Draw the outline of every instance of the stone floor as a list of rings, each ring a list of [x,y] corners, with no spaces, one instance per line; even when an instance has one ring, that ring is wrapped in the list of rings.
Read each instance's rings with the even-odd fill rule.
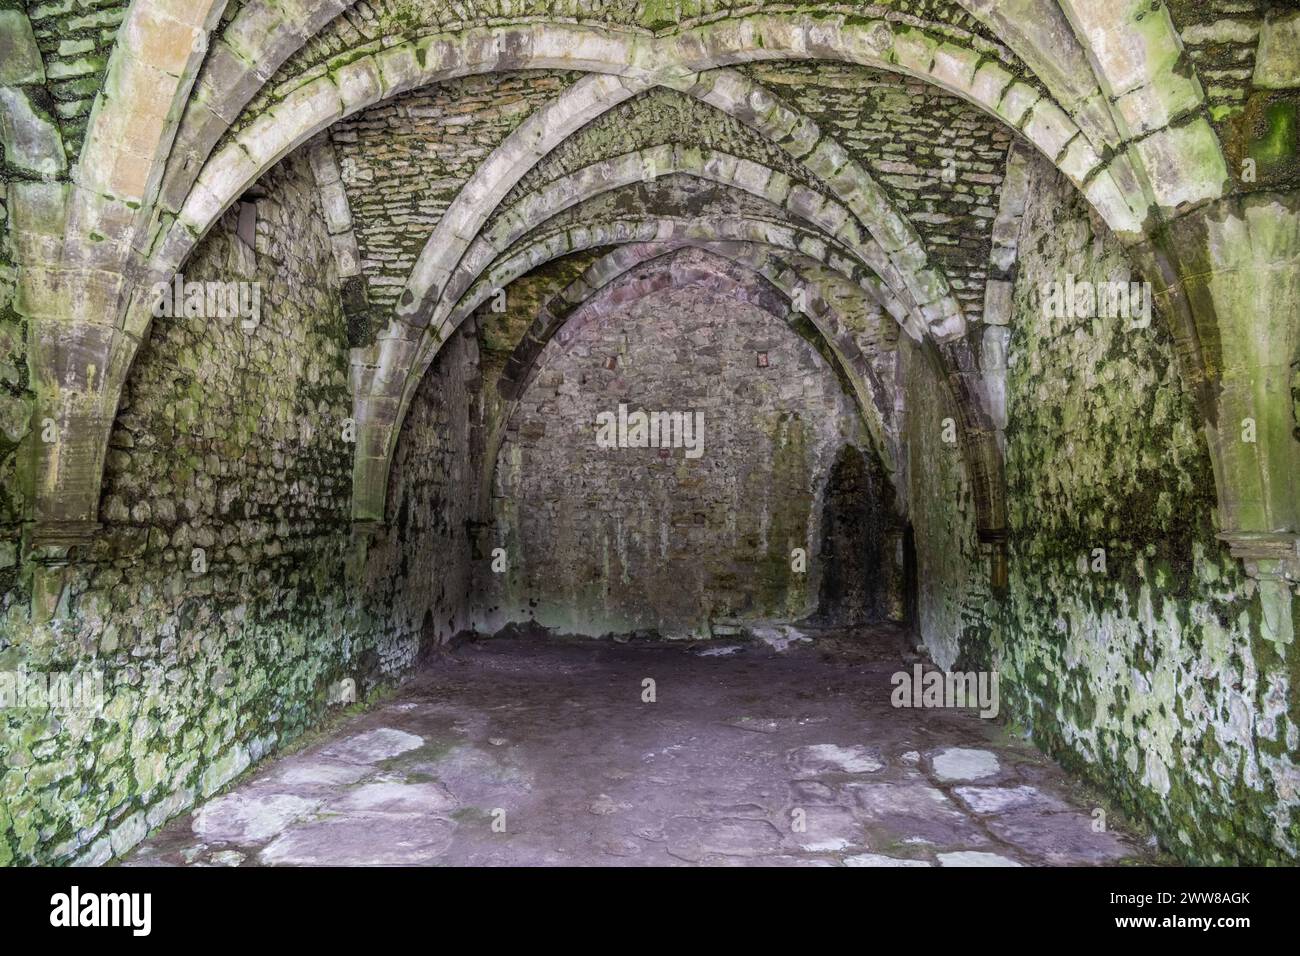
[[[1078,781],[997,724],[964,710],[892,708],[890,675],[914,662],[897,630],[876,628],[857,633],[815,632],[814,640],[737,642],[700,645],[501,637],[464,644],[446,652],[394,698],[345,722],[328,738],[257,769],[227,793],[168,825],[127,859],[127,865],[353,864],[1010,866],[1139,863],[1148,859],[1143,842],[1121,831],[1113,816],[1103,833],[1093,829],[1095,801]],[[655,702],[643,702],[645,678],[654,680]]]

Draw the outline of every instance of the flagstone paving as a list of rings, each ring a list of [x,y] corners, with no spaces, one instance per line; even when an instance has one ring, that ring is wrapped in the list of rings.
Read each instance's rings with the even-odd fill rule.
[[[1100,865],[1149,861],[1145,840],[1124,831],[1078,781],[998,723],[965,709],[897,709],[890,704],[890,675],[916,662],[894,628],[878,627],[854,632],[816,632],[780,651],[763,641],[705,645],[502,637],[465,643],[446,651],[394,698],[344,722],[331,738],[261,766],[235,785],[143,843],[126,865],[841,865],[854,867]]]

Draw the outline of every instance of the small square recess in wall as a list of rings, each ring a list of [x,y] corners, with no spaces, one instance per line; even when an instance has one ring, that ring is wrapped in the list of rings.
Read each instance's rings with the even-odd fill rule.
[[[608,356],[605,360],[604,367],[608,370],[616,370],[618,366],[618,361],[617,356]]]
[[[757,353],[757,368],[766,368],[770,366],[769,357],[767,351],[761,351]]]

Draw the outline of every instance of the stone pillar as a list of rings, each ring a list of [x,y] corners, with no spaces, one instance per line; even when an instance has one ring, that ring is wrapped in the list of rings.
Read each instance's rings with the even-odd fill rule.
[[[385,503],[391,454],[402,412],[404,372],[413,363],[418,334],[402,323],[394,321],[373,345],[363,348],[354,348],[351,353],[351,386],[354,398],[354,431],[355,451],[353,475],[353,521],[385,521]]]
[[[29,487],[31,539],[32,547],[68,547],[87,542],[96,529],[101,475],[120,391],[138,342],[116,325],[123,279],[120,271],[68,260],[65,238],[71,196],[76,188],[66,184],[22,182],[11,188],[12,236],[20,269],[15,308],[27,321],[27,354],[34,404],[23,478]]]
[[[1138,252],[1156,286],[1156,298],[1172,317],[1179,353],[1202,411],[1218,489],[1220,536],[1258,582],[1265,607],[1264,636],[1279,643],[1290,643],[1295,633],[1290,611],[1292,588],[1300,579],[1300,378],[1300,191],[1231,197],[1189,212],[1170,223]]]
[[[35,320],[29,324],[29,357],[37,400],[32,431],[32,472],[34,479],[33,540],[40,545],[70,545],[84,542],[98,527],[97,517],[101,480],[109,435],[113,424],[119,395],[136,343],[119,329],[77,321]]]

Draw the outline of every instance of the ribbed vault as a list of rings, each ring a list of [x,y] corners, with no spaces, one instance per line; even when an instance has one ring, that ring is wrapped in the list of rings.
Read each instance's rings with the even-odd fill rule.
[[[531,429],[544,433],[545,380],[585,331],[612,315],[642,323],[652,296],[701,293],[679,336],[701,336],[700,367],[720,369],[728,302],[742,308],[747,338],[726,339],[737,386],[777,405],[812,395],[834,406],[833,427],[800,431],[761,403],[773,460],[808,437],[853,448],[843,485],[889,491],[871,526],[904,568],[905,539],[935,591],[915,617],[937,664],[1003,667],[1025,724],[1105,777],[1189,856],[1273,861],[1295,853],[1295,600],[1300,571],[1300,92],[1300,14],[1273,0],[884,0],[869,3],[592,0],[110,0],[92,5],[0,3],[0,526],[0,653],[20,646],[57,672],[103,657],[191,655],[186,696],[204,703],[232,669],[248,720],[179,706],[122,730],[77,725],[96,759],[130,751],[87,807],[64,819],[49,809],[90,763],[54,726],[23,730],[12,778],[40,793],[0,820],[0,837],[30,817],[18,856],[118,855],[133,834],[208,794],[309,722],[344,666],[398,674],[431,642],[483,622],[469,605],[500,509],[497,463],[533,396]],[[264,323],[205,327],[159,304],[189,273],[266,291]],[[731,532],[769,551],[720,577],[786,581],[787,544],[817,525],[820,492],[807,491],[808,522]],[[1078,280],[1148,295],[1141,322],[1044,305]],[[770,319],[802,380],[758,379],[761,328]],[[626,386],[611,368],[572,365],[564,388]],[[172,765],[143,751],[164,730],[185,741]],[[801,458],[778,476],[785,493],[817,485]],[[343,622],[322,637],[295,615],[310,603],[315,619]],[[122,779],[141,806],[123,810]]]

